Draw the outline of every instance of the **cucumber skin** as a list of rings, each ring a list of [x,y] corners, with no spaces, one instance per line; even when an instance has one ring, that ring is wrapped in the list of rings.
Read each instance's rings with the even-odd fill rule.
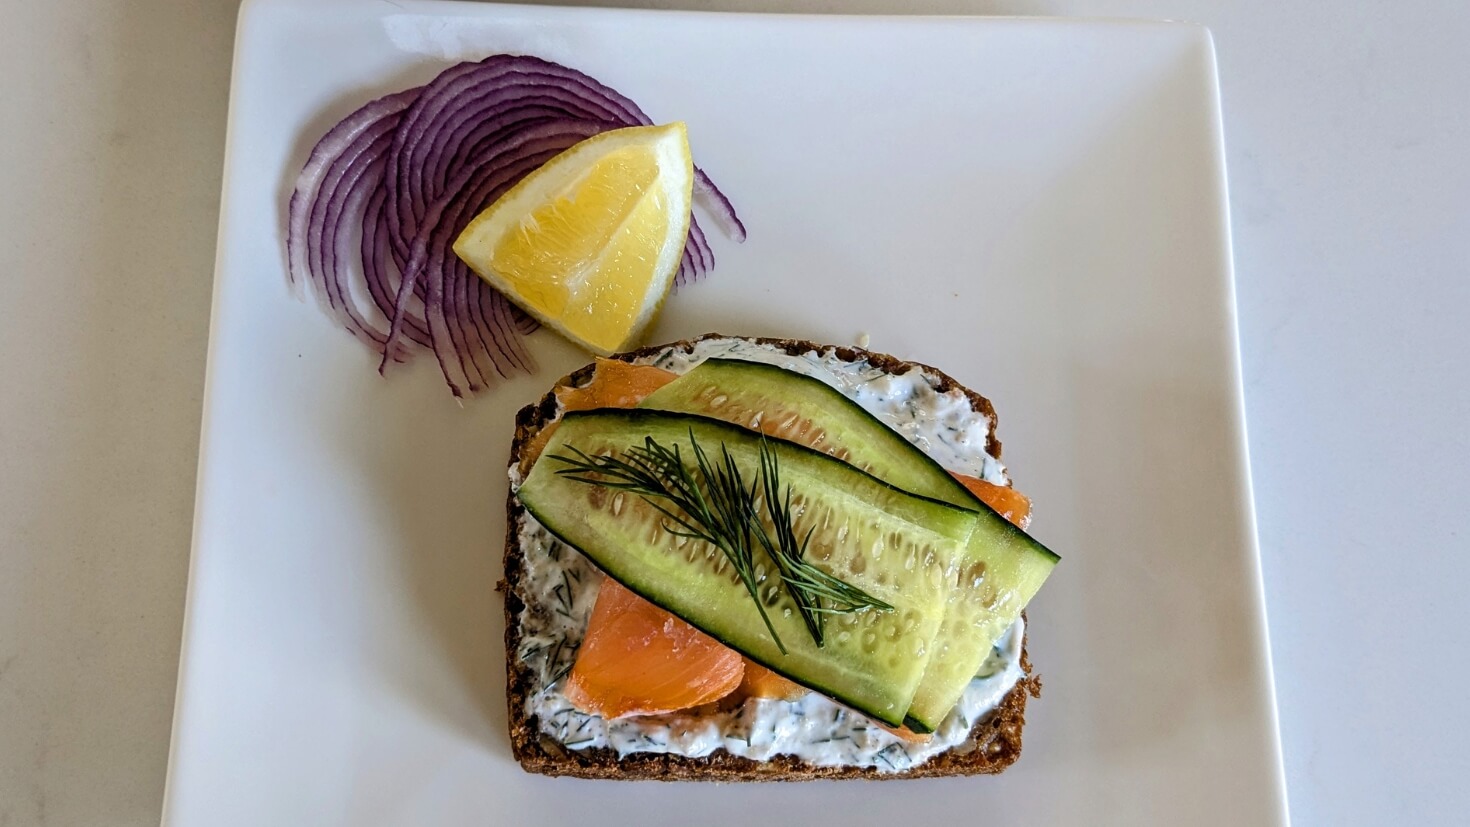
[[[877,669],[866,668],[856,686],[816,679],[802,669],[795,669],[770,647],[753,646],[748,638],[707,618],[696,617],[669,602],[678,597],[659,591],[657,584],[619,570],[615,558],[629,549],[592,548],[596,544],[570,535],[589,530],[593,523],[584,517],[581,527],[572,519],[554,514],[555,503],[545,501],[549,493],[554,499],[556,475],[549,462],[560,446],[570,443],[582,423],[614,424],[623,431],[627,445],[639,444],[650,431],[668,432],[672,426],[698,428],[708,451],[714,446],[706,440],[757,442],[762,436],[724,422],[695,415],[639,410],[605,410],[566,413],[556,434],[516,494],[529,513],[562,542],[582,552],[599,569],[639,595],[672,612],[713,637],[783,676],[840,700],[887,724],[900,725],[910,704],[943,614],[944,595],[942,582],[936,582],[927,603],[914,603],[906,608],[928,610],[917,635],[896,640],[883,648],[920,643],[926,657],[904,661],[902,667],[910,676],[892,684]],[[828,473],[838,473],[851,487],[883,492],[912,513],[934,514],[945,524],[944,535],[952,546],[949,558],[938,561],[944,571],[952,570],[953,560],[973,529],[975,513],[935,500],[919,497],[807,447],[775,439],[764,438],[782,452],[783,469],[798,463],[809,463]],[[794,621],[780,633],[789,649],[797,642],[815,652],[833,652],[841,647],[817,650],[802,627]],[[731,618],[743,611],[756,616],[749,595],[742,592],[734,605],[719,610]],[[569,481],[562,485],[578,487],[570,491],[593,487]],[[881,597],[902,608],[893,596],[881,593]],[[874,700],[891,696],[894,700],[882,706]],[[925,587],[913,583],[903,591],[917,591]],[[666,559],[652,563],[667,565],[669,555],[660,555]],[[903,516],[891,516],[889,520],[905,520]]]

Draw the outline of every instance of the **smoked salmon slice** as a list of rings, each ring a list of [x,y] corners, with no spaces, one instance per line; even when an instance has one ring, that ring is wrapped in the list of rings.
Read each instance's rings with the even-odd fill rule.
[[[595,362],[594,374],[590,382],[581,388],[559,387],[555,392],[565,410],[589,410],[603,408],[632,408],[655,391],[677,378],[672,372],[648,365],[637,365],[617,360],[598,357]]]
[[[563,692],[576,709],[606,718],[669,712],[713,702],[729,694],[740,685],[744,672],[744,657],[679,619],[608,578],[603,581],[584,638]]]
[[[1031,511],[1031,504],[1029,498],[1012,488],[993,484],[975,477],[951,471],[952,475],[980,499],[1007,520],[1023,530],[1029,522]]]
[[[653,366],[635,365],[620,361],[597,357],[592,379],[582,388],[558,386],[555,393],[564,411],[591,410],[602,408],[632,408],[655,391],[677,378],[676,374]],[[542,429],[524,449],[521,461],[523,469],[529,469],[556,431],[557,423],[552,423]]]
[[[739,688],[739,694],[743,697],[777,699],[791,701],[801,698],[808,690],[804,687],[753,661],[746,659],[744,666],[744,676]]]

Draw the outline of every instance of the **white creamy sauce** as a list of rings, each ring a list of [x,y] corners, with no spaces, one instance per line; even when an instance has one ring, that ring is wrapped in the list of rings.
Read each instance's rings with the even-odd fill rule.
[[[1024,624],[1019,620],[1004,634],[960,700],[928,741],[907,743],[861,715],[813,692],[794,702],[752,698],[730,711],[683,712],[609,720],[575,710],[560,691],[583,636],[603,575],[579,553],[558,541],[528,514],[518,532],[527,570],[518,590],[528,607],[521,612],[522,641],[516,656],[530,667],[535,677],[526,712],[538,718],[542,732],[570,749],[611,748],[621,757],[636,752],[670,753],[699,758],[718,749],[760,761],[785,753],[815,765],[872,767],[884,772],[900,772],[919,765],[940,752],[972,750],[971,729],[994,709],[1022,676],[1020,661]],[[865,363],[843,362],[830,350],[793,356],[769,347],[738,340],[701,341],[690,354],[670,350],[648,362],[680,374],[708,358],[719,357],[769,363],[816,378],[844,393],[949,469],[1005,484],[1004,466],[984,451],[991,423],[971,410],[962,392],[938,393],[933,379],[918,369],[896,377]],[[511,486],[518,486],[521,478],[512,468]]]

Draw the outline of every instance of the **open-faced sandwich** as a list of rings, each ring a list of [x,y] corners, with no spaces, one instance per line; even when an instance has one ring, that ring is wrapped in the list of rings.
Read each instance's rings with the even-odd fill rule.
[[[933,368],[854,348],[714,335],[599,360],[563,380],[541,402],[520,411],[512,454],[505,583],[509,726],[515,755],[526,770],[550,775],[634,779],[795,780],[821,778],[890,778],[997,773],[1019,756],[1027,696],[1040,693],[1026,654],[1023,611],[1058,559],[1024,531],[1031,506],[1007,481],[990,402]]]

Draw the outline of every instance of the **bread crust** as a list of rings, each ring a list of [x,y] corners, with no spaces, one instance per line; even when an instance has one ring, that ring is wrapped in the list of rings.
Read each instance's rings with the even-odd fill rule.
[[[972,732],[975,748],[968,751],[950,750],[904,772],[882,772],[875,768],[816,766],[784,754],[761,762],[719,750],[700,758],[668,754],[634,753],[620,758],[609,748],[569,750],[541,732],[535,715],[528,714],[526,700],[533,691],[534,671],[514,656],[521,644],[519,617],[524,606],[519,587],[526,574],[518,537],[528,515],[513,493],[508,493],[505,577],[497,586],[505,599],[508,724],[513,754],[526,771],[545,775],[600,779],[679,781],[793,781],[858,778],[887,780],[1000,773],[1017,760],[1021,751],[1027,697],[1039,697],[1042,682],[1033,672],[1023,635],[1021,662],[1023,675],[990,715],[978,722]],[[986,452],[999,459],[1001,444],[995,436],[996,415],[990,401],[933,367],[858,348],[829,346],[803,340],[737,337],[711,333],[695,339],[644,348],[610,357],[628,362],[643,362],[670,349],[690,353],[701,340],[738,338],[779,349],[791,355],[830,351],[845,362],[865,361],[894,375],[920,368],[935,378],[940,393],[958,389],[969,399],[973,409],[991,420]],[[560,418],[556,387],[580,387],[590,380],[595,366],[591,363],[559,381],[540,401],[519,410],[509,466],[527,474],[531,463],[524,450],[545,427]]]

